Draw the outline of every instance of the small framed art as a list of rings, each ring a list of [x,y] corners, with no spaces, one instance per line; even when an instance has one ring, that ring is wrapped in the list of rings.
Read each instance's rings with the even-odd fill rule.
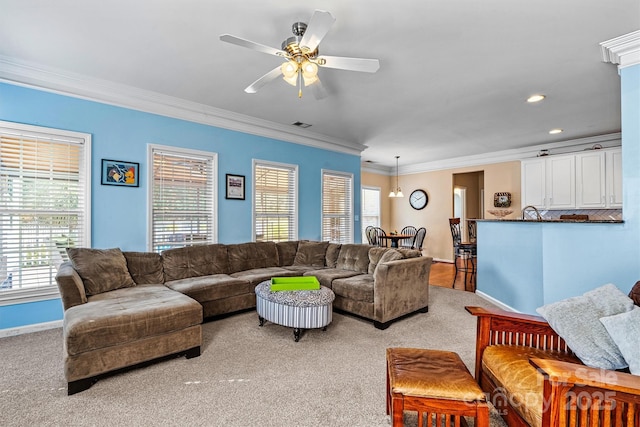
[[[102,159],[101,178],[101,185],[111,185],[129,187],[139,187],[139,163],[114,160]]]
[[[242,175],[226,174],[226,199],[230,199],[245,200],[245,176]]]
[[[511,205],[511,194],[508,192],[500,192],[494,194],[494,207],[505,208],[510,207]]]

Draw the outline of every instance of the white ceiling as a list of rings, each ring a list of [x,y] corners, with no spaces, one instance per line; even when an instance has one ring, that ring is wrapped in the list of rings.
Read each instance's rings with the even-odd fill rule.
[[[365,144],[362,159],[384,167],[395,166],[395,154],[404,166],[611,133],[620,131],[620,85],[616,66],[603,62],[599,43],[640,29],[640,0],[420,0],[330,0],[326,1],[264,0],[223,1],[213,0],[0,0],[0,58],[4,65],[18,63],[56,71],[59,75],[82,76],[127,86],[275,123],[275,128],[288,128],[296,120],[313,125],[309,129],[292,131],[358,148]],[[316,8],[329,11],[337,20],[320,45],[320,54],[380,59],[380,71],[371,74],[321,68],[319,75],[330,96],[319,101],[307,90],[299,100],[295,89],[279,78],[253,95],[242,90],[281,62],[279,58],[219,41],[220,34],[228,33],[279,49],[282,41],[291,36],[291,25],[297,21],[307,22]],[[545,102],[527,105],[525,99],[536,92],[547,95]],[[20,81],[0,68],[0,79]],[[561,135],[548,135],[551,128],[565,129]]]

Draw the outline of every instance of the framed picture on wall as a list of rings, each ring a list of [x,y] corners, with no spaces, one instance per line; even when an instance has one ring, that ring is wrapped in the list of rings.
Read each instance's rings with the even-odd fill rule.
[[[226,199],[230,199],[245,200],[245,176],[242,175],[226,174]]]
[[[111,185],[129,187],[139,187],[139,163],[114,160],[102,159],[101,178],[101,185]]]

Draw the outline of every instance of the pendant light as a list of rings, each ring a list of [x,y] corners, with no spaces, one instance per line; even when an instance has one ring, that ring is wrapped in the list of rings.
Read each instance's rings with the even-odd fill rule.
[[[400,156],[395,156],[396,160],[396,186],[395,191],[393,190],[390,192],[388,197],[393,198],[400,198],[404,197],[404,196],[401,189],[399,185],[398,170],[398,160]]]

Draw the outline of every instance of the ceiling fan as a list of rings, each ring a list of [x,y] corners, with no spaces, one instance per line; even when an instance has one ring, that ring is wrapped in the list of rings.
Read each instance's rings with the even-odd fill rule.
[[[373,73],[379,69],[379,61],[375,59],[357,58],[319,55],[318,46],[336,20],[328,11],[315,10],[308,25],[302,22],[295,22],[292,27],[293,36],[282,42],[281,50],[228,34],[222,34],[219,40],[280,57],[286,60],[284,63],[262,76],[244,90],[248,93],[255,93],[266,84],[281,76],[286,82],[299,89],[298,96],[302,98],[302,86],[309,86],[318,100],[325,97],[326,93],[318,77],[318,67]]]

